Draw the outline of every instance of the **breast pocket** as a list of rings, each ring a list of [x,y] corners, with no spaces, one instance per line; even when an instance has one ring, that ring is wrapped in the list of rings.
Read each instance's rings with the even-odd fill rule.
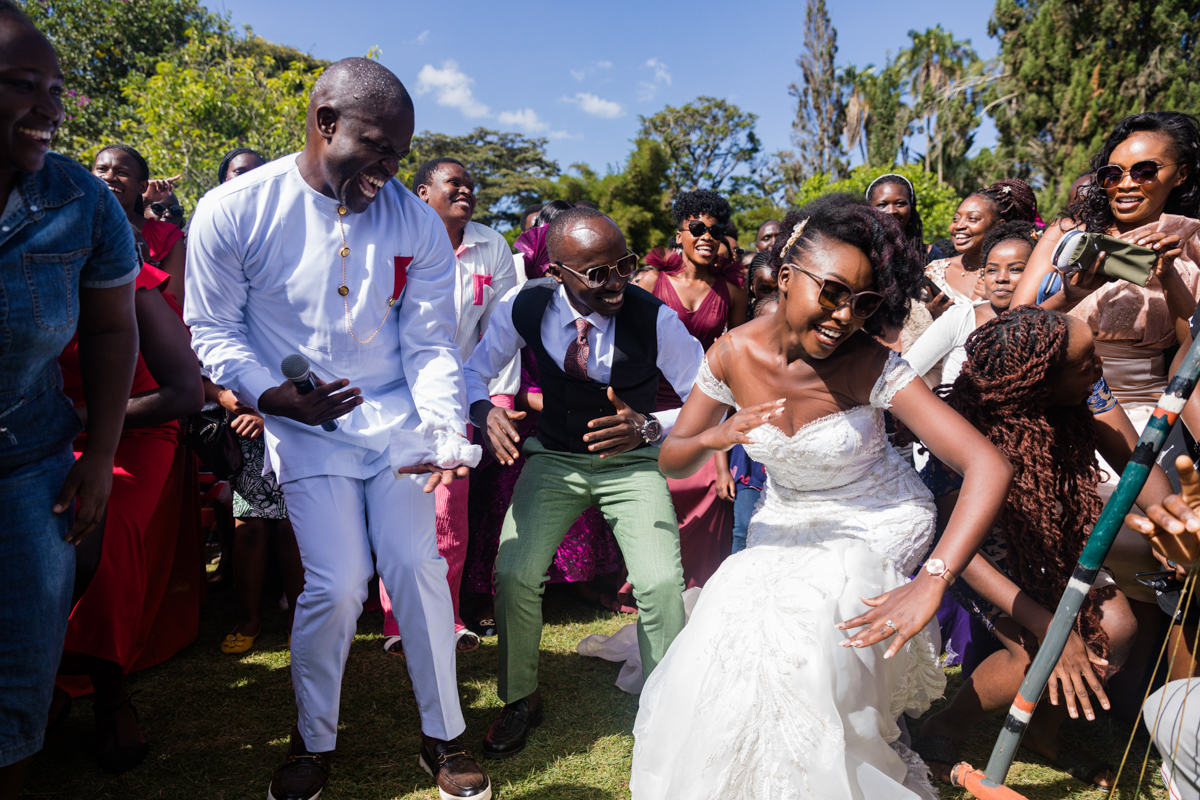
[[[45,331],[67,331],[76,325],[78,314],[78,293],[75,289],[77,278],[90,252],[90,248],[83,248],[78,250],[61,254],[23,254],[23,264],[26,283],[29,291],[32,314],[37,325]]]

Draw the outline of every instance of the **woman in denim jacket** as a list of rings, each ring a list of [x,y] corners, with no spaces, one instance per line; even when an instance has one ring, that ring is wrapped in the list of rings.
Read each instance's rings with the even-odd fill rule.
[[[77,544],[103,517],[137,352],[133,283],[139,268],[129,223],[109,191],[78,164],[48,151],[52,137],[63,119],[62,77],[53,48],[10,0],[0,0],[0,507],[6,519],[0,530],[0,800],[17,796],[30,756],[40,749],[69,613]],[[63,393],[56,358],[78,328],[88,406],[88,449],[77,462],[70,447],[82,424]]]

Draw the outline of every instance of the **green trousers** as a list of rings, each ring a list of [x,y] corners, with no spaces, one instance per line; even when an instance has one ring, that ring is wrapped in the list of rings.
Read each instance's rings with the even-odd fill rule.
[[[644,674],[648,677],[684,625],[683,580],[678,526],[666,481],[657,468],[657,448],[648,447],[604,459],[598,456],[548,450],[534,437],[523,444],[527,461],[517,482],[501,533],[495,571],[499,656],[498,694],[505,704],[515,702],[531,694],[538,686],[538,660],[543,621],[542,602],[546,573],[568,529],[589,506],[597,507],[610,525],[624,557],[638,610],[637,632]]]

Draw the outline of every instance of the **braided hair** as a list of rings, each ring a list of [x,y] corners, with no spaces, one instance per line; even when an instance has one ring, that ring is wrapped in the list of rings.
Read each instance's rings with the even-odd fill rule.
[[[976,190],[968,197],[982,197],[991,205],[995,214],[999,221],[1024,221],[1032,223],[1037,219],[1037,200],[1032,188],[1023,180],[1012,178],[998,181],[987,187]]]
[[[1068,345],[1067,316],[1033,306],[1023,306],[1005,311],[973,332],[966,343],[967,360],[953,385],[938,390],[949,405],[981,432],[1006,456],[1015,470],[1010,492],[996,520],[1008,547],[1007,568],[1016,584],[1045,608],[1056,608],[1102,506],[1097,490],[1101,477],[1095,453],[1096,437],[1092,415],[1085,401],[1070,407],[1048,405],[1048,398]],[[1100,603],[1093,591],[1086,599],[1077,624],[1080,635],[1102,658],[1108,654],[1108,639],[1100,624]]]
[[[1038,237],[1038,231],[1033,223],[1025,221],[1012,221],[1001,223],[993,227],[985,236],[981,245],[980,264],[986,265],[988,257],[992,249],[1003,242],[1012,241],[1020,241],[1029,245],[1032,250],[1036,245]]]
[[[131,157],[137,165],[139,170],[139,180],[149,181],[151,174],[148,164],[140,152],[131,146],[123,144],[111,144],[103,147],[97,152],[96,157],[107,150],[117,150]],[[136,215],[142,215],[144,211],[144,201],[140,195],[134,200],[134,211]]]
[[[1091,161],[1092,172],[1108,164],[1113,151],[1130,136],[1142,132],[1155,133],[1170,140],[1172,153],[1176,162],[1186,164],[1189,170],[1187,178],[1169,194],[1163,213],[1197,217],[1200,212],[1200,121],[1195,116],[1179,112],[1155,112],[1131,115],[1120,122],[1108,137],[1100,151]],[[1068,211],[1072,218],[1084,223],[1087,232],[1104,233],[1116,224],[1107,192],[1094,181],[1080,190],[1077,201]]]
[[[865,254],[872,265],[876,290],[885,298],[878,311],[864,321],[863,330],[873,336],[881,335],[885,326],[899,327],[907,317],[911,300],[918,297],[925,261],[922,254],[912,246],[893,218],[869,206],[855,196],[844,193],[834,193],[817,198],[798,210],[790,211],[784,219],[781,232],[772,251],[774,264],[795,263],[802,253],[823,240],[836,240],[857,248]]]

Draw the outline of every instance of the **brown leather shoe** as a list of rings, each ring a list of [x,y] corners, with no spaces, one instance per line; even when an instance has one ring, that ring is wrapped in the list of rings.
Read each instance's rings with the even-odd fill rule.
[[[329,770],[328,753],[311,753],[306,749],[302,738],[297,728],[292,729],[287,757],[275,772],[269,788],[268,800],[315,800],[319,797],[328,778]]]
[[[532,694],[514,703],[506,704],[497,719],[489,728],[483,744],[483,753],[487,758],[502,759],[517,755],[524,749],[530,729],[540,726],[543,719],[543,702],[538,688]]]
[[[467,754],[458,738],[448,741],[439,740],[423,735],[419,756],[420,765],[435,779],[441,800],[455,800],[459,798],[473,798],[477,800],[491,800],[492,796],[489,779],[475,760]]]

